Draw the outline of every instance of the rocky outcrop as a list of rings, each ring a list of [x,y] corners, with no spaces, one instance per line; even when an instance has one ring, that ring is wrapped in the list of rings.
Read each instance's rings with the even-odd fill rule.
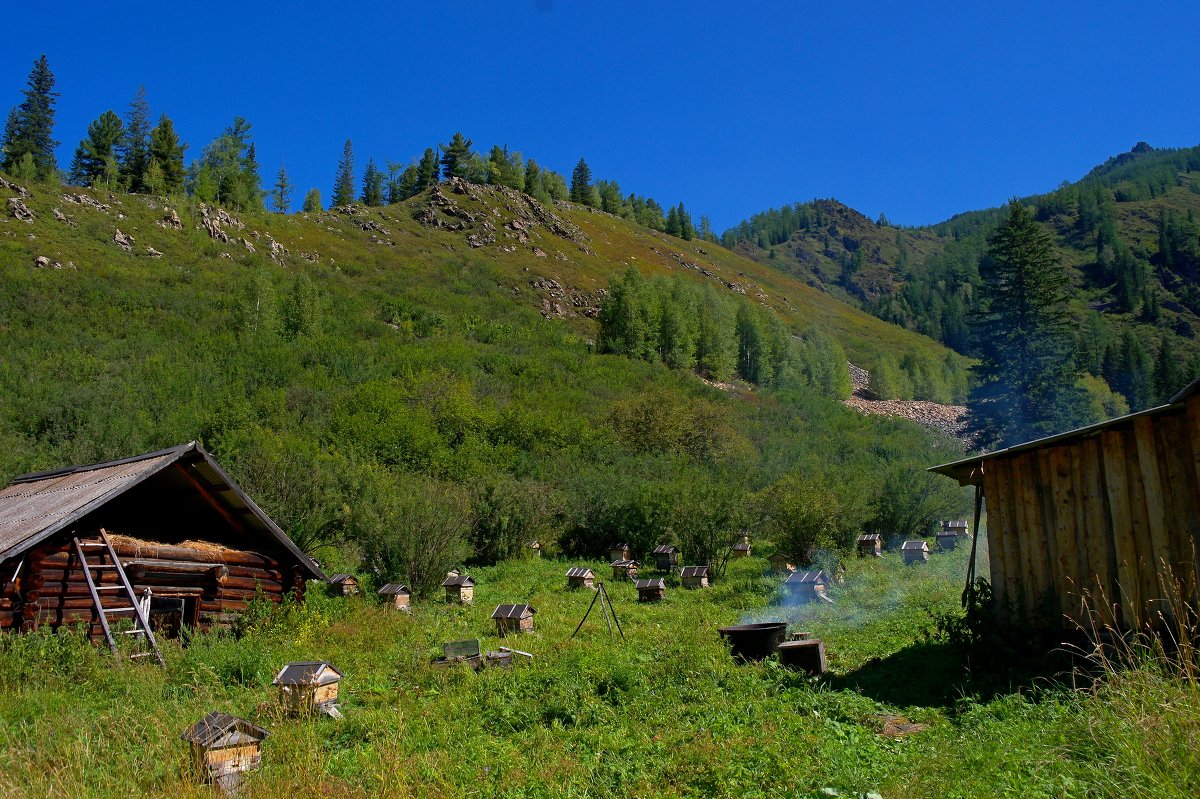
[[[152,247],[146,246],[146,252],[147,256],[155,259],[162,258],[164,254],[157,250]]]
[[[199,207],[201,214],[200,227],[208,232],[211,238],[218,240],[224,243],[230,243],[230,237],[225,228],[234,229],[240,231],[245,229],[245,225],[238,219],[220,207],[211,207],[201,202]]]
[[[34,214],[22,201],[14,197],[8,199],[6,206],[11,215],[19,221],[30,222],[34,221]]]
[[[117,229],[113,239],[117,245],[127,252],[132,252],[133,245],[135,241],[133,237]]]
[[[544,295],[541,301],[541,312],[544,318],[550,319],[581,315],[591,318],[598,318],[601,301],[607,294],[607,289],[599,289],[594,292],[582,292],[563,285],[558,279],[538,277],[529,281],[530,287]]]
[[[89,195],[81,193],[64,193],[59,196],[62,201],[71,204],[89,207],[104,213],[108,213],[111,209],[110,205],[100,202]]]
[[[162,218],[158,222],[159,226],[165,229],[182,230],[183,224],[178,214],[174,209],[164,206]]]
[[[7,180],[0,175],[0,188],[6,189],[15,193],[19,196],[23,198],[30,196],[29,191],[24,187]]]

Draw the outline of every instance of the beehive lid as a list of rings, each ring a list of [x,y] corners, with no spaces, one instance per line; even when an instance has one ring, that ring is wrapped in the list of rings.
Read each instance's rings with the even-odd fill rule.
[[[274,685],[289,685],[322,686],[338,681],[343,675],[327,661],[289,663],[281,670],[274,680]]]
[[[681,568],[681,578],[692,578],[707,577],[708,573],[708,566],[689,566]]]
[[[217,745],[228,746],[261,741],[269,737],[269,732],[243,719],[215,710],[190,726],[181,734],[181,738],[205,748],[209,748]]]
[[[863,543],[873,542],[881,540],[880,534],[874,533],[870,534],[863,534],[858,537],[858,542]]]
[[[928,544],[922,540],[911,540],[909,541],[905,541],[902,546],[902,550],[909,551],[924,551],[928,550]]]
[[[529,604],[499,604],[493,612],[491,618],[496,619],[521,619],[532,615],[537,612]]]
[[[654,554],[674,554],[677,552],[677,548],[673,545],[667,544],[663,544],[657,546],[654,550]]]
[[[611,566],[615,568],[625,568],[636,567],[640,564],[635,560],[620,560],[612,562]]]
[[[640,591],[642,590],[665,589],[665,581],[661,578],[652,578],[650,579],[641,579],[635,581],[635,588]]]
[[[340,573],[342,574],[335,574],[330,576],[328,582],[331,584],[344,584],[348,582],[352,583],[357,582],[356,578],[350,574]]]
[[[404,595],[411,595],[411,591],[405,585],[397,583],[388,583],[379,589],[378,594],[387,596]]]
[[[785,585],[810,584],[829,584],[829,579],[827,574],[822,570],[810,570],[791,574],[785,581]]]
[[[467,575],[455,573],[448,575],[441,585],[444,587],[469,587],[474,585],[473,580]]]
[[[590,568],[584,567],[571,567],[565,575],[569,578],[594,578],[595,574]]]

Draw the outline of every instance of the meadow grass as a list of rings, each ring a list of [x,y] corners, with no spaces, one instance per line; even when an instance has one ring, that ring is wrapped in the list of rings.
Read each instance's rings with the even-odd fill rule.
[[[9,797],[209,796],[210,789],[193,783],[181,730],[212,709],[243,715],[269,728],[262,768],[246,785],[245,796],[756,797],[809,796],[829,787],[849,795],[874,790],[886,797],[1195,796],[1198,781],[1194,751],[1200,731],[1200,697],[1195,684],[1149,665],[1115,671],[1082,689],[1044,675],[1002,685],[971,677],[964,654],[930,633],[937,614],[956,611],[966,552],[936,554],[928,565],[904,568],[896,555],[849,563],[846,582],[831,589],[837,604],[794,608],[771,606],[776,584],[757,557],[733,563],[726,578],[707,591],[686,591],[673,584],[661,605],[639,605],[631,584],[607,582],[627,638],[610,639],[601,617],[593,615],[574,640],[568,638],[591,600],[591,592],[565,589],[566,563],[550,559],[512,562],[473,571],[478,584],[474,607],[419,601],[411,615],[388,611],[369,597],[331,598],[314,589],[307,604],[264,619],[240,638],[204,634],[166,647],[167,669],[119,664],[71,634],[11,636],[1,639],[0,792]],[[824,639],[832,673],[816,680],[767,663],[739,666],[729,657],[715,627],[755,616],[784,616]],[[534,662],[480,672],[431,665],[444,641],[478,636],[486,649],[499,646],[489,615],[495,603],[529,601],[537,608],[536,629],[513,644],[536,655]],[[324,658],[343,670],[343,719],[284,720],[274,709],[270,678],[288,660]],[[926,725],[922,731],[896,739],[879,734],[890,716]]]

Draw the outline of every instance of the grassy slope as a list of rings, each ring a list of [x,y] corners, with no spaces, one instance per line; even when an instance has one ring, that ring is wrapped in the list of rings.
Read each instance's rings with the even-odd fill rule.
[[[714,628],[751,614],[779,615],[765,606],[775,589],[757,558],[735,564],[727,580],[702,593],[673,588],[660,606],[638,605],[629,584],[609,584],[627,639],[610,641],[597,615],[573,641],[568,639],[592,595],[565,590],[564,561],[511,562],[473,572],[478,582],[475,608],[419,602],[411,617],[382,610],[370,599],[313,599],[286,620],[261,626],[239,641],[202,636],[185,650],[169,645],[167,670],[135,666],[113,668],[103,652],[65,640],[35,636],[0,640],[6,664],[0,678],[7,699],[0,708],[0,792],[12,797],[207,796],[189,783],[187,747],[176,736],[188,724],[214,708],[251,717],[271,728],[262,768],[246,796],[658,796],[765,797],[813,795],[826,786],[849,792],[878,790],[886,797],[1191,796],[1200,785],[1188,741],[1200,733],[1200,693],[1140,671],[1111,682],[1100,697],[996,678],[985,684],[968,681],[954,648],[923,638],[932,613],[955,609],[966,552],[937,554],[925,567],[904,568],[896,554],[850,564],[847,584],[834,588],[835,607],[786,612],[826,642],[832,675],[818,682],[765,665],[738,666],[728,657]],[[538,610],[535,632],[514,642],[538,657],[510,672],[435,669],[429,662],[443,641],[478,636],[486,649],[498,646],[488,615],[500,601],[531,601]],[[344,720],[285,721],[272,713],[270,679],[282,662],[326,657],[343,669]],[[891,714],[928,725],[925,731],[897,740],[878,734]]]

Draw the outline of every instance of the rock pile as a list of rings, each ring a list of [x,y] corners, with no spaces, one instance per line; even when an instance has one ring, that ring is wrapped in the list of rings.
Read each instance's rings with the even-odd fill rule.
[[[76,205],[88,206],[105,213],[109,212],[112,209],[110,205],[103,203],[88,195],[80,193],[64,193],[60,195],[60,199],[64,202]]]
[[[183,230],[183,224],[178,214],[174,209],[164,206],[164,213],[158,224],[165,229]]]
[[[14,197],[7,200],[7,207],[12,216],[19,221],[30,222],[34,221],[34,214],[22,201]]]
[[[29,191],[24,187],[9,181],[0,176],[0,188],[2,188],[16,193],[20,197],[24,198],[29,196]]]
[[[223,243],[230,243],[230,237],[224,228],[232,228],[240,231],[245,229],[245,225],[222,208],[209,206],[201,202],[199,207],[201,214],[200,227],[208,232],[211,238],[219,240]]]
[[[114,242],[120,247],[127,252],[132,252],[132,248],[135,240],[132,236],[124,233],[118,228],[114,235]]]
[[[538,277],[530,281],[530,286],[545,295],[541,301],[541,313],[545,319],[569,317],[581,314],[589,318],[598,318],[600,303],[607,294],[607,289],[599,289],[592,293],[578,291],[564,286],[557,279]]]

